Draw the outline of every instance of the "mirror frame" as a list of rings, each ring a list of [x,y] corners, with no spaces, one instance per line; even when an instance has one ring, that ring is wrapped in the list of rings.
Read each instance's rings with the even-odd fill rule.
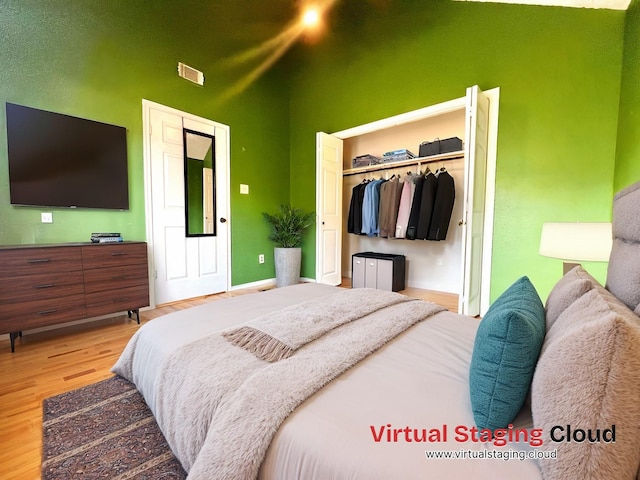
[[[185,237],[199,237],[216,236],[217,234],[216,175],[215,163],[216,159],[215,140],[215,136],[189,129],[183,127],[183,157],[184,179],[184,194],[185,204],[184,208],[185,216]],[[204,231],[204,227],[197,232],[190,233],[189,213],[189,207],[190,203],[189,198],[190,191],[189,170],[189,160],[200,161],[199,159],[191,158],[187,156],[187,140],[189,134],[203,137],[211,139],[212,173],[212,193],[213,231],[208,233]]]

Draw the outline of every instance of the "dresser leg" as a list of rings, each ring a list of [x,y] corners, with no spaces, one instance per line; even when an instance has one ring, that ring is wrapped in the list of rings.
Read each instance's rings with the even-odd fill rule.
[[[18,337],[22,337],[22,333],[21,331],[19,332],[10,332],[10,336],[11,352],[13,353],[15,350],[15,339]]]
[[[128,317],[131,318],[132,318],[132,313],[135,312],[136,314],[137,323],[140,324],[139,309],[136,309],[132,311],[130,309],[128,312]]]

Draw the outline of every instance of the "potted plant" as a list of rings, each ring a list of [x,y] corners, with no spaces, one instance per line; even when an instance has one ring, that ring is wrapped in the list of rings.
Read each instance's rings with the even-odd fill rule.
[[[272,228],[269,239],[275,242],[274,254],[276,277],[276,286],[280,287],[299,283],[301,264],[301,247],[303,234],[313,223],[315,216],[315,212],[305,212],[288,204],[280,206],[280,210],[275,215],[263,212],[263,216]]]

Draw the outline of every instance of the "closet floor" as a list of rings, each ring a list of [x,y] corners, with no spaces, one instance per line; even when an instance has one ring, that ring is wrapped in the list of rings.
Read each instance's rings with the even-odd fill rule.
[[[408,287],[398,293],[400,293],[412,297],[436,303],[445,306],[449,311],[458,312],[458,295],[450,293],[430,290]],[[351,288],[351,278],[343,277],[340,287]]]

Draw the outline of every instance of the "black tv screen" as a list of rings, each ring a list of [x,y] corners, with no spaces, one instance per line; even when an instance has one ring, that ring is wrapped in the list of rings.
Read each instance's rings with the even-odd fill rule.
[[[15,205],[57,207],[77,207],[111,209],[129,209],[126,128],[14,104],[6,103],[9,178],[10,182],[10,202]]]

